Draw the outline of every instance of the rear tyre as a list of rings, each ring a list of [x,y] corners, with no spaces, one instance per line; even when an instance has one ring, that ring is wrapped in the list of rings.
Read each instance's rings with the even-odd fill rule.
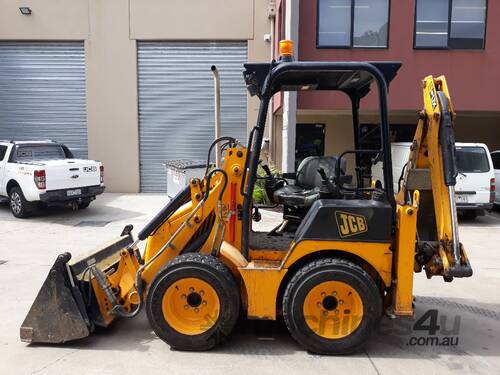
[[[232,275],[226,266],[218,259],[212,256],[195,253],[188,253],[175,258],[170,262],[157,274],[152,283],[147,296],[146,307],[147,314],[151,327],[157,335],[174,349],[195,351],[208,350],[221,343],[231,334],[239,315],[240,303],[239,289]]]
[[[310,351],[322,354],[345,354],[357,351],[365,344],[382,312],[382,302],[379,290],[370,275],[354,263],[342,259],[332,258],[325,258],[310,262],[299,270],[292,278],[286,288],[283,299],[283,310],[285,322],[291,334],[297,342]]]
[[[9,196],[9,204],[12,214],[17,218],[26,218],[30,216],[32,212],[33,206],[26,199],[20,187],[16,186],[10,189]]]

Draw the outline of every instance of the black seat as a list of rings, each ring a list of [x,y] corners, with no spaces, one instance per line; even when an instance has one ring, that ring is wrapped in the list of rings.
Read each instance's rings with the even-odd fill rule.
[[[319,192],[322,182],[320,174],[318,172],[318,168],[323,168],[327,176],[331,178],[335,175],[335,170],[338,158],[334,156],[319,157],[317,156],[311,156],[304,159],[298,167],[295,179],[295,184],[286,185],[274,192],[273,197],[275,202],[287,206],[291,206],[299,208],[309,208],[319,197]]]

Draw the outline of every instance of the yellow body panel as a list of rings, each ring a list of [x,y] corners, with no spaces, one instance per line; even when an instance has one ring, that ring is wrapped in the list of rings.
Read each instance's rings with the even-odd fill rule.
[[[269,261],[255,260],[244,267],[238,268],[245,285],[247,300],[247,314],[249,318],[257,319],[276,320],[276,305],[279,287],[287,271],[288,270],[280,268],[280,262],[276,261]]]
[[[312,241],[307,240],[296,244],[292,243],[289,252],[280,252],[286,254],[281,261],[276,258],[276,251],[259,251],[259,256],[265,258],[267,254],[268,260],[262,260],[256,259],[252,261],[245,267],[237,267],[244,282],[248,317],[255,319],[276,319],[277,296],[284,278],[289,268],[304,257],[320,251],[330,250],[341,251],[358,256],[371,265],[379,275],[387,287],[391,285],[392,252],[390,248],[390,243],[374,243],[331,241]]]

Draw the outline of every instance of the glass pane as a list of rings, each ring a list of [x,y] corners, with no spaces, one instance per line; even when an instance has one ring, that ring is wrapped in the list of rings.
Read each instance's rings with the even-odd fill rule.
[[[415,41],[416,47],[447,47],[448,41],[448,30],[449,8],[449,0],[417,0],[417,6],[416,23],[415,27],[416,33]]]
[[[6,154],[7,146],[0,146],[0,161],[3,161],[5,154]]]
[[[495,153],[491,154],[491,155],[495,171],[496,170],[500,170],[500,153]]]
[[[351,43],[350,37],[351,23],[351,0],[319,0],[318,4],[319,8],[318,33],[318,45],[322,46],[343,47],[350,47]]]
[[[388,19],[389,0],[355,0],[354,19],[354,28],[353,45],[356,47],[387,47]]]
[[[17,149],[16,158],[19,161],[34,161],[43,160],[62,159],[66,159],[64,151],[61,146],[57,145],[41,145],[39,146],[22,146]]]
[[[485,25],[486,15],[486,0],[453,0],[452,9],[451,27],[450,44],[450,48],[482,49],[484,44]]]
[[[480,147],[461,147],[457,146],[456,149],[457,167],[459,172],[466,173],[484,173],[490,170],[489,164],[486,152],[484,148]]]

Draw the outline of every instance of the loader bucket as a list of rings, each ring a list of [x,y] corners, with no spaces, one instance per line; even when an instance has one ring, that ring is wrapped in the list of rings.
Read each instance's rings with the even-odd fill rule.
[[[101,268],[109,267],[119,260],[119,252],[133,241],[130,233],[122,233],[121,237],[97,251],[70,264],[71,255],[67,252],[58,256],[27,315],[20,329],[20,335],[21,341],[32,343],[48,343],[57,344],[79,339],[89,336],[100,319],[95,315],[99,310],[95,300],[84,302],[82,286],[85,282],[83,272],[90,264],[96,264]]]

